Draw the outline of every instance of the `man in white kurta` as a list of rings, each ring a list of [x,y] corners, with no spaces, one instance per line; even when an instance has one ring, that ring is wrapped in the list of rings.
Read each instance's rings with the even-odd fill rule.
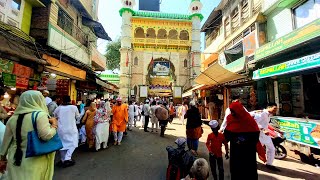
[[[273,166],[272,166],[275,156],[275,148],[273,143],[271,137],[265,134],[268,130],[268,126],[270,121],[270,117],[277,112],[277,105],[274,103],[270,103],[267,107],[266,109],[259,113],[251,113],[254,118],[256,121],[260,130],[260,134],[259,139],[261,143],[261,144],[266,146],[266,154],[267,160],[266,164],[268,168],[274,170],[278,171],[278,169]]]
[[[74,151],[78,146],[78,137],[79,137],[77,128],[76,123],[76,119],[80,118],[80,115],[78,110],[76,106],[72,105],[61,105],[54,111],[54,115],[58,120],[58,134],[62,142],[63,146],[64,147],[60,150],[61,156],[61,160],[62,162],[69,161],[73,161],[72,159],[72,155]]]

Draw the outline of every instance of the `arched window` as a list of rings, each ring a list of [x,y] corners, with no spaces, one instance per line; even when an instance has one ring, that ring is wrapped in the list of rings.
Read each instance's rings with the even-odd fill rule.
[[[146,39],[147,38],[156,38],[156,34],[154,29],[151,28],[147,29]]]
[[[136,86],[135,85],[133,91],[134,89],[134,95],[137,95],[138,93],[138,87]]]
[[[170,30],[169,33],[168,38],[171,39],[178,39],[178,32],[177,31],[173,29],[174,30]]]
[[[189,40],[189,34],[186,30],[182,30],[180,33],[180,38],[179,36],[180,40]]]
[[[167,39],[167,31],[164,29],[159,29],[158,31],[157,38],[160,39]]]
[[[145,38],[145,36],[143,28],[139,27],[135,29],[135,32],[134,37],[137,38]]]
[[[188,67],[188,62],[186,58],[184,61],[184,67]]]
[[[134,60],[134,65],[138,65],[138,57],[135,57]]]

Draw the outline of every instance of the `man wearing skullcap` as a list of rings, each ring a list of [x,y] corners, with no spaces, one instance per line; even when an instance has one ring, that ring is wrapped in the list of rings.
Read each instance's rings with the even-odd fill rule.
[[[211,168],[212,173],[214,180],[223,180],[224,178],[224,171],[222,153],[221,147],[222,149],[222,144],[224,144],[226,153],[226,157],[228,160],[229,156],[229,150],[227,141],[225,139],[223,134],[218,132],[219,128],[219,124],[217,120],[212,120],[208,123],[212,130],[212,133],[208,135],[206,145],[209,152],[209,160]],[[219,177],[216,170],[218,167]]]

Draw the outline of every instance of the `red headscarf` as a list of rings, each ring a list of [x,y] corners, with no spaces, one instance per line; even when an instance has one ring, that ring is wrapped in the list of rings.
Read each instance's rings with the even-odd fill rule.
[[[227,118],[227,125],[226,130],[228,130],[232,132],[255,132],[260,131],[256,122],[251,116],[244,108],[242,104],[239,102],[233,102],[229,107],[231,112],[233,112],[233,114],[228,115]]]

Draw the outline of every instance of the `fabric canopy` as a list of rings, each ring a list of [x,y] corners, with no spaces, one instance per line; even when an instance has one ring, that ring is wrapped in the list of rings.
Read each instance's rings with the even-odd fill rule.
[[[201,85],[197,85],[195,86],[191,89],[182,94],[182,97],[187,97],[192,95],[193,91],[197,90],[203,87],[204,86],[206,85],[202,84]]]
[[[83,25],[93,28],[95,35],[99,38],[104,39],[109,41],[113,41],[112,40],[105,31],[101,23],[100,23],[89,18],[83,16],[82,19],[82,21]]]
[[[232,72],[226,69],[216,62],[199,75],[195,80],[196,83],[206,85],[216,85],[239,79],[244,78],[246,77]]]

